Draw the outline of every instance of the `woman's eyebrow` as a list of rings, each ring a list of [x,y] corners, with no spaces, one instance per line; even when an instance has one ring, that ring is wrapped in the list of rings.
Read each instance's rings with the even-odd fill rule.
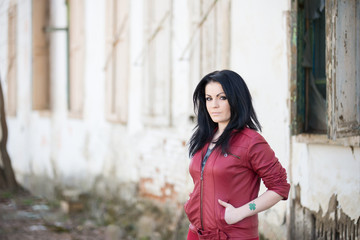
[[[223,92],[221,92],[217,94],[216,97],[217,97],[222,94],[226,94]],[[206,94],[208,96],[212,96],[210,94]]]

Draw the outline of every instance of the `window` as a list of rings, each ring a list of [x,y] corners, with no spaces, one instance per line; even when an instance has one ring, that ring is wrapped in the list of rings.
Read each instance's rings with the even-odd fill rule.
[[[201,76],[203,76],[211,71],[218,69],[229,68],[230,36],[230,1],[219,1],[207,0],[200,3],[200,10],[202,25],[200,29],[200,62]]]
[[[32,3],[32,55],[33,59],[32,64],[33,64],[32,73],[32,106],[34,110],[50,110],[50,63],[49,52],[49,36],[45,29],[48,24],[49,20],[50,12],[50,1],[46,0],[33,0]]]
[[[168,126],[172,124],[171,115],[171,86],[172,78],[171,74],[172,70],[171,39],[172,39],[171,30],[172,6],[171,1],[153,0],[144,1],[144,9],[145,13],[144,17],[145,23],[145,33],[146,41],[143,53],[144,65],[144,82],[143,87],[144,97],[143,108],[144,122],[146,125],[159,126]]]
[[[299,133],[305,132],[310,133],[326,133],[327,128],[326,107],[326,84],[325,61],[325,6],[321,3],[324,1],[309,1],[299,0],[297,8],[297,81],[296,85],[297,89],[297,112],[296,121],[293,122],[293,130]]]
[[[128,91],[129,67],[129,0],[107,0],[107,4],[106,41],[106,61],[105,65],[106,77],[106,110],[107,120],[126,123],[128,115]]]
[[[17,43],[17,6],[14,1],[10,1],[8,12],[8,58],[7,81],[7,114],[10,116],[16,116],[17,96],[17,63],[16,65],[17,57],[17,53],[16,49]]]
[[[84,95],[83,91],[84,85],[84,56],[85,52],[84,29],[84,0],[68,0],[69,24],[69,72],[68,95],[68,106],[70,115],[78,117],[82,115],[83,107],[83,101]]]
[[[181,58],[189,58],[190,62],[190,93],[192,94],[196,86],[202,77],[211,71],[229,68],[230,62],[230,20],[231,14],[230,1],[226,0],[222,1],[207,0],[203,1],[189,1],[192,19],[192,34],[187,45],[182,54]],[[192,110],[194,108],[190,107],[188,108]],[[193,115],[192,111],[189,115]]]
[[[297,55],[292,57],[291,88],[291,99],[292,103],[291,112],[292,125],[291,129],[293,134],[307,133],[326,134],[332,139],[360,135],[360,48],[359,43],[360,39],[359,28],[360,0],[343,1],[335,0],[328,1],[320,0],[313,1],[299,0],[294,2],[292,8],[297,15],[293,15],[292,40],[292,53]]]

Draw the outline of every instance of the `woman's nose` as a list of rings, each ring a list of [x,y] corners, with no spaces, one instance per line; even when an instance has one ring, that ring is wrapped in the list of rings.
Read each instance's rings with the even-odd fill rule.
[[[214,99],[212,105],[212,107],[218,107],[219,105],[218,100],[216,99]]]

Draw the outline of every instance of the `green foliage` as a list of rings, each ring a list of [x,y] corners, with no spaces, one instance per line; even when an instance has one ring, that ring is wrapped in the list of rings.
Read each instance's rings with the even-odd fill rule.
[[[0,199],[9,199],[13,198],[13,193],[8,191],[3,191],[5,192],[1,192],[0,195]]]

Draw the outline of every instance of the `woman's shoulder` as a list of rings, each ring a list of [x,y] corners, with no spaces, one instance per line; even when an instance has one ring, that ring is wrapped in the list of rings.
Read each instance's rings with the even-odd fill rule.
[[[245,128],[239,131],[234,132],[233,136],[232,137],[232,144],[246,146],[250,145],[252,143],[259,141],[265,141],[261,134],[258,132],[256,130],[245,127]]]
[[[238,131],[234,131],[234,137],[243,137],[251,139],[259,137],[263,138],[262,137],[262,135],[257,131],[253,129],[251,129],[247,127],[243,128],[243,129]]]

